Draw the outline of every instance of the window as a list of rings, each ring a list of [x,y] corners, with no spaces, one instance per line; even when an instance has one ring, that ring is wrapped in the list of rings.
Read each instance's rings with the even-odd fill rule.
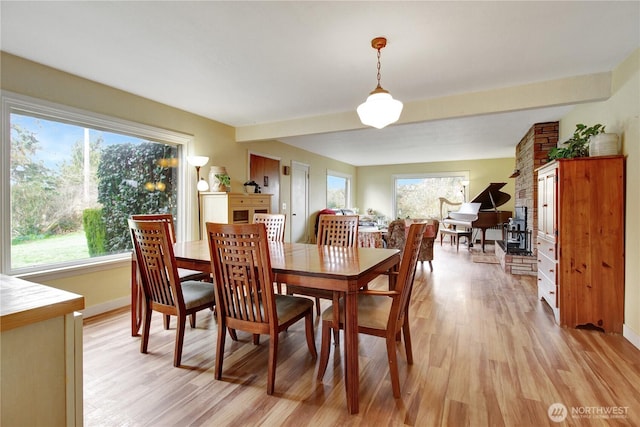
[[[335,209],[338,208],[345,208],[349,207],[350,195],[350,188],[351,176],[328,170],[327,173],[327,208]]]
[[[448,172],[450,173],[399,175],[394,175],[394,205],[396,218],[440,218],[440,203],[439,198],[443,197],[452,202],[463,202],[466,189],[463,185],[463,181],[468,181],[468,172]]]
[[[29,98],[3,93],[2,107],[3,130],[2,175],[2,216],[11,220],[2,222],[2,271],[14,274],[94,263],[99,260],[127,257],[131,247],[126,218],[133,213],[172,213],[176,218],[184,217],[179,200],[183,199],[184,168],[182,168],[183,146],[190,140],[188,136],[77,110]]]

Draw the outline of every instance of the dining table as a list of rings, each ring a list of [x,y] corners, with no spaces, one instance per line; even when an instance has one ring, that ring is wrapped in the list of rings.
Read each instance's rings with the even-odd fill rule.
[[[400,251],[396,249],[357,247],[320,246],[314,244],[279,242],[269,242],[270,259],[275,282],[314,288],[333,292],[334,321],[338,320],[338,297],[344,298],[344,370],[347,405],[349,413],[354,414],[359,412],[358,318],[357,292],[378,276],[397,269],[400,259]],[[208,240],[199,240],[186,242],[176,242],[173,247],[177,267],[212,273]],[[132,335],[137,335],[140,325],[141,310],[139,297],[140,289],[137,280],[135,257],[133,257],[132,272]]]

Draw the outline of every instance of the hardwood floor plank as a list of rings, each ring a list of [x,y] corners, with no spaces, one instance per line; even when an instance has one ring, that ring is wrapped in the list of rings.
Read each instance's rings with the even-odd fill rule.
[[[608,425],[640,425],[640,351],[619,335],[557,327],[546,304],[538,300],[535,277],[506,275],[497,264],[473,263],[469,251],[456,252],[454,247],[436,245],[433,273],[427,268],[417,268],[410,311],[414,364],[407,365],[403,344],[397,345],[401,398],[393,400],[384,339],[361,336],[359,345],[360,383],[360,414],[347,414],[341,346],[333,347],[323,382],[316,379],[317,367],[306,347],[303,325],[294,325],[280,336],[274,396],[266,395],[266,372],[269,337],[263,336],[258,346],[253,345],[251,335],[239,333],[239,342],[226,341],[222,380],[213,379],[217,326],[212,314],[199,313],[196,329],[186,328],[182,367],[172,367],[175,320],[170,330],[164,330],[159,316],[153,318],[148,354],[139,353],[139,337],[128,336],[129,318],[127,308],[85,320],[84,335],[84,409],[86,426],[221,426],[256,425],[371,426],[555,426],[546,413],[551,403],[563,403],[569,412],[565,425],[595,426]],[[626,417],[607,419],[571,415],[572,409],[626,407]],[[371,287],[386,288],[386,277],[372,282]],[[316,344],[321,345],[316,318]]]

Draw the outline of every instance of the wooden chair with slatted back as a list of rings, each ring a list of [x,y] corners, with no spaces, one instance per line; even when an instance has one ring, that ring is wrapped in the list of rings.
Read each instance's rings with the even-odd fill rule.
[[[254,213],[253,219],[253,223],[264,223],[266,227],[267,235],[268,240],[272,241],[283,242],[284,238],[286,217],[284,214],[276,214]],[[282,283],[277,282],[276,285],[278,294],[282,294]]]
[[[267,238],[272,241],[284,242],[285,225],[286,217],[284,214],[274,214],[254,213],[253,219],[253,223],[264,223],[266,227],[267,234]]]
[[[358,240],[358,223],[359,219],[358,215],[321,215],[318,226],[317,243],[319,246],[323,245],[349,247],[356,247]]]
[[[215,273],[215,290],[218,303],[217,311],[218,329],[215,370],[215,379],[221,379],[226,329],[240,330],[253,334],[266,334],[270,335],[268,369],[267,394],[273,395],[277,360],[279,333],[298,321],[304,319],[307,344],[313,359],[317,358],[314,336],[313,321],[313,302],[307,298],[275,294],[273,286],[274,276],[272,269],[265,224],[227,224],[205,223],[211,256],[212,269]]]
[[[174,366],[179,366],[181,362],[182,349],[186,321],[186,317],[192,315],[201,310],[215,307],[214,285],[208,282],[196,281],[180,281],[173,251],[173,245],[170,228],[168,222],[155,220],[147,221],[128,219],[128,223],[141,280],[144,312],[143,323],[143,329],[140,352],[147,353],[152,310],[159,312],[166,316],[176,316],[178,320],[177,324],[174,354]]]
[[[131,215],[131,219],[141,221],[158,221],[167,223],[169,227],[170,240],[172,244],[176,242],[176,238],[174,220],[172,214],[136,214]],[[211,282],[212,280],[210,274],[194,270],[178,268],[178,274],[181,281],[195,280],[196,281],[206,281]],[[164,316],[164,328],[169,330],[170,324],[170,316]],[[196,319],[195,311],[190,317],[190,323],[191,327],[195,327]]]
[[[400,397],[400,391],[396,349],[396,342],[401,332],[404,339],[406,356],[408,365],[413,363],[408,310],[420,247],[426,227],[426,223],[415,223],[410,226],[394,290],[361,290],[358,294],[358,333],[376,336],[385,338],[393,393],[394,397]],[[328,363],[330,348],[330,334],[334,324],[333,320],[334,312],[332,306],[322,313],[322,337],[320,358],[317,379],[322,380]],[[339,302],[339,317],[338,328],[333,332],[344,328],[344,315],[343,298]]]
[[[323,214],[319,216],[317,239],[316,240],[318,246],[326,245],[331,246],[356,247],[358,240],[358,215],[341,215]],[[320,316],[321,312],[320,298],[327,299],[333,299],[334,295],[332,291],[308,288],[301,286],[295,286],[287,285],[287,294],[298,294],[310,296],[315,298],[317,316]]]

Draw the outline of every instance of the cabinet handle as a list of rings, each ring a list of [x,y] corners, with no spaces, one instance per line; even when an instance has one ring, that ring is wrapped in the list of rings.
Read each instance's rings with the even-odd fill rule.
[[[548,204],[543,204],[543,207],[548,207]]]
[[[548,271],[552,273],[555,271],[552,269],[551,269]]]
[[[555,291],[549,291],[550,294],[555,294]]]

